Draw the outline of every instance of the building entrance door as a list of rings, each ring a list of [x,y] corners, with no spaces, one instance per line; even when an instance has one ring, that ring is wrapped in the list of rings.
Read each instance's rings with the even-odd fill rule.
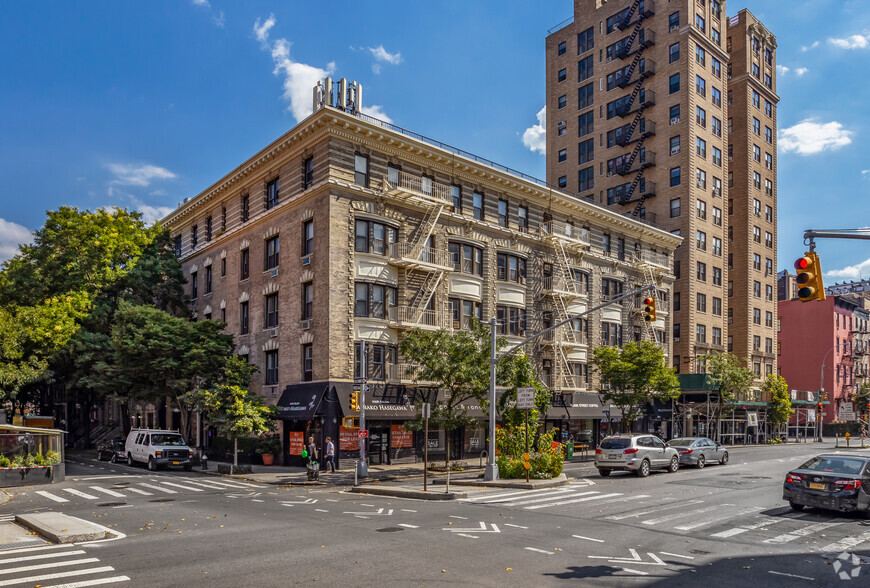
[[[389,464],[389,427],[371,427],[369,430],[369,447],[368,451],[369,461],[372,465]]]

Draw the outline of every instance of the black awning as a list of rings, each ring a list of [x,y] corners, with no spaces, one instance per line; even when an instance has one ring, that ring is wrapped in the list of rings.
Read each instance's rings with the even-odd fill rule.
[[[324,395],[330,387],[325,381],[317,383],[306,383],[287,386],[282,393],[277,403],[280,409],[277,415],[279,419],[288,420],[311,420],[319,413]]]

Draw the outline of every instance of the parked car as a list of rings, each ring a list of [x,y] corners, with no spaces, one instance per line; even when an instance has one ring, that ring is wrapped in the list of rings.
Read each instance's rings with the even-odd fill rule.
[[[729,457],[727,449],[722,445],[716,443],[710,439],[705,437],[686,437],[674,439],[668,442],[669,446],[674,448],[678,451],[680,464],[690,465],[694,465],[700,469],[704,467],[708,463],[715,461],[722,465],[727,464]]]
[[[651,469],[662,469],[672,473],[677,471],[679,467],[679,457],[676,449],[669,447],[659,438],[653,435],[645,434],[619,434],[604,438],[595,451],[594,464],[602,477],[608,477],[612,471],[634,471],[638,477],[647,477]]]
[[[163,466],[180,466],[186,471],[190,471],[192,467],[193,450],[189,448],[185,440],[177,431],[141,429],[132,429],[128,435],[125,446],[128,462],[131,466],[136,462],[146,463],[149,470],[154,471]]]
[[[865,518],[870,518],[870,458],[858,456],[837,454],[831,455],[822,454],[811,459],[786,475],[783,488],[783,497],[796,512],[807,506],[836,511],[860,511],[864,513]]]
[[[125,446],[125,441],[123,437],[119,437],[108,441],[107,441],[99,445],[97,449],[97,456],[100,461],[108,460],[114,463],[123,462],[127,461]]]

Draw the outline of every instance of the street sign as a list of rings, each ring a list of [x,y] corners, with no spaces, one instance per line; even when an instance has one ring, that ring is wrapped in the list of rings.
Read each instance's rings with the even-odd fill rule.
[[[360,430],[358,433],[358,437],[363,438],[367,438],[369,435],[369,431],[367,430]]]
[[[422,418],[426,419],[431,417],[431,404],[429,403],[423,403],[422,405],[422,409],[421,414]]]
[[[807,412],[807,422],[810,423],[815,423],[816,421],[816,410],[814,409],[808,409]]]
[[[758,412],[747,412],[747,420],[748,418],[747,426],[758,427]]]
[[[366,383],[367,379],[366,377],[355,377],[354,379],[354,383],[357,384],[362,384]]]
[[[848,410],[844,408],[847,404],[851,406],[851,403],[843,403],[840,408],[838,415],[838,420],[842,421],[851,422],[857,420],[857,414],[852,410]]]
[[[520,409],[529,409],[534,408],[535,392],[533,387],[517,388],[517,400],[516,407]]]
[[[370,387],[366,384],[354,384],[351,389],[355,392],[368,392]]]
[[[839,407],[840,412],[853,412],[854,410],[853,403],[851,402],[842,402]]]

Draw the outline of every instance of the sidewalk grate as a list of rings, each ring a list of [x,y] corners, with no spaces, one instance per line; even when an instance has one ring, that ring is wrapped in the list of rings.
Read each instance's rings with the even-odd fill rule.
[[[29,547],[46,545],[47,542],[40,540],[30,540],[32,541],[16,542],[17,543],[0,544],[0,550],[3,550],[17,548]]]

